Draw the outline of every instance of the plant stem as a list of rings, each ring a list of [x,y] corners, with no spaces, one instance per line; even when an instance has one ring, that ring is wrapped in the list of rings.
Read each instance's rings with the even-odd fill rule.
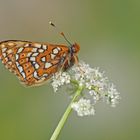
[[[58,124],[54,132],[53,133],[53,134],[50,139],[51,140],[56,140],[58,137],[67,119],[69,115],[72,110],[71,105],[74,101],[75,103],[75,101],[82,91],[83,90],[83,86],[79,86],[71,102],[67,108],[61,119]]]

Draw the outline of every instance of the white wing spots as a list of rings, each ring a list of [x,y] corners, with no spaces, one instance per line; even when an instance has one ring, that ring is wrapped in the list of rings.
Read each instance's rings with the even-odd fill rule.
[[[51,59],[54,59],[56,55],[52,54],[51,55]]]
[[[23,69],[21,66],[19,66],[17,67],[20,73],[24,70]]]
[[[47,62],[46,61],[45,66],[46,69],[52,66],[52,64]]]
[[[4,61],[2,59],[2,64],[4,64]]]
[[[66,57],[66,53],[65,54],[64,52],[63,57]]]
[[[46,80],[45,79],[45,77],[43,77],[39,80],[42,81]]]
[[[19,55],[17,54],[15,56],[17,61],[19,59]]]
[[[53,49],[53,54],[57,54],[59,52],[57,48]]]
[[[40,53],[33,53],[32,56],[36,56]]]
[[[4,53],[7,49],[8,48],[2,48],[2,53]]]
[[[8,55],[9,54],[13,52],[12,49],[8,49],[10,50],[7,50]]]
[[[36,63],[34,66],[36,70],[37,69],[39,68],[39,64]]]
[[[9,61],[8,60],[7,56],[6,58],[5,56],[5,62]]]
[[[37,50],[41,53],[45,51],[42,49]]]
[[[30,57],[32,53],[31,52],[27,54],[27,57]]]
[[[26,76],[24,72],[22,72],[21,74],[25,80]]]
[[[24,48],[22,48],[22,47],[18,49],[17,53],[21,53],[22,52]]]
[[[43,74],[43,77],[48,77],[48,76],[47,72],[46,74]]]
[[[37,72],[35,70],[33,74],[34,78],[40,79],[38,76]]]
[[[19,63],[17,61],[16,64],[17,68],[19,65]]]
[[[44,45],[41,47],[45,50],[47,50],[47,46],[45,45]]]
[[[29,47],[29,44],[25,44],[24,47]]]
[[[10,69],[8,68],[12,66],[12,62],[11,61],[9,62],[4,66],[8,69]]]
[[[17,68],[21,74],[24,79],[26,78],[26,76],[24,72],[23,73],[23,68],[24,67],[20,66],[19,62],[15,61],[17,62],[15,63],[17,67]]]
[[[16,45],[12,42],[9,42],[8,44],[9,46],[13,46]]]
[[[42,56],[41,61],[45,62],[47,60],[45,59],[47,58],[43,57]]]
[[[12,62],[11,61],[6,64],[11,65],[12,65]]]
[[[59,47],[56,48],[60,51],[62,49]]]
[[[35,61],[35,57],[30,57],[30,61]]]
[[[33,52],[37,52],[37,48],[33,48],[32,51]]]
[[[2,53],[3,57],[6,57],[7,56],[6,53]]]
[[[1,48],[5,48],[5,45],[3,44],[2,43]]]
[[[41,44],[37,43],[35,43],[34,46],[38,48],[41,48]]]

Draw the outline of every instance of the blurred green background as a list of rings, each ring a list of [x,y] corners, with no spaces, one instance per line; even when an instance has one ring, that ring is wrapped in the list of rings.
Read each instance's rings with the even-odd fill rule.
[[[115,108],[111,108],[103,103],[99,103],[96,107],[96,115],[92,117],[85,117],[81,118],[77,117],[76,113],[72,112],[58,140],[140,140],[140,88],[140,6],[140,0],[79,0],[27,0],[0,0],[0,40],[17,39],[44,42],[48,42],[60,44],[65,42],[61,36],[57,34],[55,30],[50,27],[48,23],[51,20],[65,33],[72,42],[78,42],[82,46],[78,57],[93,66],[99,66],[101,69],[106,71],[106,75],[116,84],[117,88],[120,92],[122,98],[119,105]],[[52,88],[49,83],[39,87],[26,88],[21,85],[16,77],[12,74],[0,63],[0,140],[49,140],[50,137],[59,120],[70,100],[66,93],[58,94],[53,92]]]

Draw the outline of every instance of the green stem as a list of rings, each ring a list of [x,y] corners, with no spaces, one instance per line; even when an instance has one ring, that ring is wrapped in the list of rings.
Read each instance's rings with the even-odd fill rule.
[[[79,86],[71,102],[67,108],[61,119],[58,124],[53,134],[50,139],[51,140],[56,140],[58,137],[67,119],[71,111],[72,111],[71,104],[76,101],[77,97],[79,96],[83,89],[83,86]]]

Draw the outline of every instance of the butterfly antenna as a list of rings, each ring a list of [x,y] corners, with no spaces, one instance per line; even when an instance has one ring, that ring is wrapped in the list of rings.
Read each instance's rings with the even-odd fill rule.
[[[69,42],[67,43],[71,45],[69,46],[72,46],[72,43],[68,40],[63,32],[59,32],[58,28],[55,26],[55,24],[50,21],[49,24],[57,29],[57,30],[60,34],[60,35],[64,36],[62,37],[67,41],[65,42]]]

